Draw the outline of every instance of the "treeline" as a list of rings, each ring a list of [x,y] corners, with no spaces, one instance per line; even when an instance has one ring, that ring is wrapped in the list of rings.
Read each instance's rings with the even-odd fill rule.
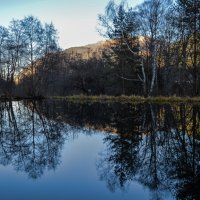
[[[195,96],[200,94],[200,0],[176,0],[175,2],[168,0],[146,0],[141,4],[133,8],[123,1],[118,4],[111,0],[105,8],[105,13],[99,15],[99,31],[107,40],[97,53],[99,56],[95,55],[91,56],[87,59],[82,59],[79,55],[65,57],[65,62],[69,73],[66,73],[65,80],[65,94],[77,94],[96,95],[100,94],[115,95],[142,95],[146,96],[161,95]]]
[[[21,20],[12,20],[10,23],[8,28],[0,26],[0,86],[0,94],[3,94],[7,96],[11,96],[16,93],[17,89],[16,87],[17,79],[25,73],[25,75],[30,77],[31,74],[31,79],[28,84],[29,89],[26,95],[35,96],[37,95],[38,82],[35,78],[36,70],[39,62],[43,67],[39,70],[45,71],[49,62],[49,55],[53,54],[59,51],[57,39],[57,31],[52,23],[46,23],[43,25],[40,20],[33,16],[28,16]]]
[[[119,5],[111,0],[107,6],[104,14],[99,15],[100,29],[100,33],[113,41],[109,53],[107,53],[110,65],[115,66],[116,74],[121,77],[122,91],[126,94],[125,81],[131,81],[135,84],[139,84],[140,90],[145,95],[199,95],[200,91],[199,84],[200,86],[200,0],[176,0],[175,2],[168,0],[146,0],[140,5],[134,8],[130,7],[123,0]],[[129,68],[133,71],[131,74]]]
[[[94,52],[89,47],[86,55],[75,52],[59,51],[57,40],[57,33],[52,23],[42,26],[39,20],[33,16],[26,17],[22,20],[13,20],[8,29],[0,26],[0,79],[1,85],[0,90],[4,89],[4,93],[12,94],[14,89],[15,95],[23,96],[68,95],[80,94],[89,95],[98,95],[102,94],[111,95],[138,95],[151,96],[162,95],[195,96],[200,95],[200,0],[178,0],[174,1],[166,0],[146,0],[141,4],[136,7],[132,7],[124,1],[118,4],[111,0],[105,8],[105,13],[98,16],[99,20],[98,31],[108,40]]]

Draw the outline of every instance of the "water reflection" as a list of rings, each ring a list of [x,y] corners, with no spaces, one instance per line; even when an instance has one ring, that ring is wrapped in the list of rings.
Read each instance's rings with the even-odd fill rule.
[[[62,160],[61,153],[65,141],[78,137],[78,130],[86,129],[85,134],[90,135],[95,133],[95,130],[106,132],[104,139],[105,150],[99,153],[99,158],[96,163],[96,167],[100,180],[106,182],[108,189],[113,192],[119,189],[126,190],[131,183],[135,181],[150,189],[151,193],[151,199],[165,199],[165,193],[169,192],[177,199],[200,199],[200,193],[199,189],[200,181],[200,105],[188,105],[182,104],[178,105],[136,104],[121,104],[117,103],[103,104],[98,103],[88,104],[69,103],[61,101],[43,101],[39,102],[26,101],[22,102],[0,102],[0,164],[5,166],[11,165],[18,171],[23,171],[27,173],[30,178],[36,179],[42,176],[45,171],[51,170],[55,170]]]
[[[4,102],[0,104],[0,162],[3,166],[12,164],[17,171],[25,171],[30,178],[36,179],[42,175],[45,170],[55,170],[60,161],[60,153],[65,139],[63,134],[60,133],[63,128],[63,124],[56,120],[49,120],[43,116],[37,108],[36,102],[27,102],[23,106],[21,102]]]
[[[97,167],[99,171],[102,180],[106,181],[110,190],[114,191],[118,187],[122,188],[132,180],[136,180],[145,186],[147,186],[152,192],[152,199],[162,199],[162,193],[169,190],[178,199],[199,199],[200,197],[199,187],[200,183],[200,142],[199,138],[200,134],[199,129],[199,125],[200,113],[199,106],[191,106],[181,105],[177,106],[163,105],[155,105],[147,104],[142,106],[136,106],[135,109],[137,116],[133,121],[134,127],[130,133],[126,132],[119,132],[119,134],[109,135],[105,138],[105,142],[107,145],[107,150],[102,156]]]

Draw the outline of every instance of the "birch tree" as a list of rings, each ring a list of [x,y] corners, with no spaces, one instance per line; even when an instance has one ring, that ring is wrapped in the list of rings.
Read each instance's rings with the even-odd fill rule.
[[[34,96],[38,95],[36,93],[36,87],[35,76],[35,71],[37,63],[36,61],[41,57],[42,53],[42,39],[44,30],[40,21],[36,18],[32,16],[27,16],[29,17],[25,17],[21,22],[23,29],[23,34],[25,38],[26,51],[25,58],[25,65],[30,67],[31,71],[31,79],[30,95],[34,97]]]
[[[138,22],[140,26],[140,35],[143,36],[143,46],[147,61],[146,66],[150,69],[151,73],[150,80],[148,85],[149,95],[151,95],[156,92],[155,91],[155,87],[157,86],[157,71],[158,65],[157,61],[158,51],[158,40],[162,34],[162,25],[165,19],[165,15],[169,4],[171,3],[167,0],[146,0],[146,1],[137,7],[137,16]]]

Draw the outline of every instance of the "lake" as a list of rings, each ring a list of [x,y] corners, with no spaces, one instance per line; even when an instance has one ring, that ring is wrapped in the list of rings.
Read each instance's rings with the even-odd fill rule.
[[[68,200],[133,200],[160,200],[183,199],[200,199],[200,105],[184,104],[152,104],[148,103],[134,104],[108,103],[72,103],[64,101],[43,100],[45,101],[26,101],[0,102],[0,187],[1,199],[6,200]]]

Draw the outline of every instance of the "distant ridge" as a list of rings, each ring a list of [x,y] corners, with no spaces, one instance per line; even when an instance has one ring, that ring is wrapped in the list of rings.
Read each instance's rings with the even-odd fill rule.
[[[105,49],[109,49],[110,47],[111,46],[116,44],[116,40],[114,39],[109,39],[111,40],[100,41],[96,43],[89,44],[84,46],[74,47],[69,48],[63,51],[64,55],[65,56],[69,56],[67,57],[73,58],[78,56],[81,59],[89,59],[93,57],[100,58],[102,57],[102,53]],[[138,41],[141,46],[144,47],[145,45],[145,38],[141,36],[140,36]],[[143,53],[145,53],[144,51]]]
[[[78,47],[72,47],[65,50],[62,52],[68,56],[72,57],[76,57],[77,56],[82,59],[88,59],[92,57],[96,57],[97,58],[101,57],[102,53],[102,50],[106,48],[106,44],[108,44],[108,41],[99,41],[99,42]]]

